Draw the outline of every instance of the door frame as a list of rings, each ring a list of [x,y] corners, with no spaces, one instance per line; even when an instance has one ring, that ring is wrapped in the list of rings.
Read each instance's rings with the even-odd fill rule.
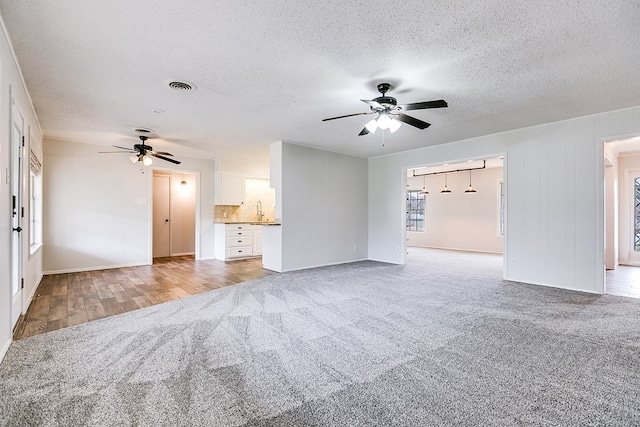
[[[201,182],[200,170],[180,169],[173,167],[161,167],[155,166],[150,167],[148,177],[149,183],[148,204],[148,233],[149,237],[148,246],[148,265],[153,265],[153,179],[154,171],[169,173],[177,173],[194,174],[196,184],[195,193],[196,197],[195,206],[195,234],[194,238],[195,248],[195,260],[201,260],[201,241],[200,237],[201,233],[201,198],[200,194]],[[211,216],[213,216],[213,212],[210,212]]]
[[[597,231],[601,244],[598,250],[598,262],[601,263],[601,274],[599,278],[602,282],[602,293],[607,293],[605,258],[606,232],[606,211],[605,188],[606,184],[605,179],[605,159],[606,155],[605,144],[630,139],[640,138],[640,131],[636,131],[623,134],[611,135],[604,137],[599,137],[596,144],[597,154],[596,158],[597,164],[597,186],[596,190],[598,195],[599,215],[598,227]],[[628,215],[629,212],[621,213],[629,210],[625,208],[624,202],[628,204],[628,200],[622,201],[619,196],[618,201],[618,228],[626,219],[621,215]],[[622,247],[623,243],[619,229],[618,250],[618,256],[620,262],[623,255]],[[625,170],[623,179],[627,181],[627,174]],[[619,178],[620,170],[618,165],[617,172]],[[619,193],[621,188],[618,188]]]
[[[503,258],[503,278],[507,277],[509,265],[508,258],[508,168],[508,151],[491,153],[481,156],[476,156],[454,159],[442,160],[435,162],[411,166],[402,168],[402,201],[401,212],[402,240],[403,244],[399,248],[401,251],[401,264],[407,264],[407,247],[406,210],[407,175],[409,170],[427,167],[433,167],[442,166],[444,163],[451,164],[463,163],[472,160],[481,160],[493,158],[502,157],[503,161],[503,165],[502,178],[504,194],[503,225],[502,244],[503,250],[502,254]],[[499,225],[499,218],[496,219]]]

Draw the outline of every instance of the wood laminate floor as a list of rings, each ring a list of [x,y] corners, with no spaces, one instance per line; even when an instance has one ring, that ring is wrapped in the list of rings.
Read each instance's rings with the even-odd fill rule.
[[[155,258],[153,265],[83,272],[48,275],[43,278],[27,313],[18,323],[14,332],[14,340],[88,322],[94,320],[181,298],[276,273],[262,268],[262,258],[257,258],[227,262],[216,260],[195,261],[193,256]]]
[[[623,265],[619,265],[616,269],[606,271],[606,294],[623,296],[635,298],[640,298],[640,267],[629,266]]]

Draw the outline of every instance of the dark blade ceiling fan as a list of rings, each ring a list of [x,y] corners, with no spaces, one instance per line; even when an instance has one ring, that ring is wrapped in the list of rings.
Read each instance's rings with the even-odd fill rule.
[[[151,157],[153,157],[176,164],[181,164],[181,162],[179,161],[165,156],[173,156],[172,154],[167,152],[153,151],[153,147],[145,143],[149,138],[144,135],[140,135],[141,144],[134,144],[133,148],[129,148],[120,146],[113,146],[122,150],[123,151],[118,151],[98,152],[101,153],[128,153],[133,154],[128,158],[134,163],[141,162],[146,166],[152,165],[152,161]]]
[[[398,104],[396,98],[385,95],[392,86],[388,83],[381,83],[376,86],[382,96],[369,100],[360,99],[369,106],[371,111],[338,116],[324,119],[321,121],[327,121],[355,116],[377,114],[376,118],[367,123],[359,134],[361,136],[373,133],[378,129],[389,129],[391,133],[395,132],[401,126],[401,122],[422,130],[430,126],[430,124],[414,117],[405,114],[401,111],[441,108],[449,106],[445,100],[438,100],[404,104]]]

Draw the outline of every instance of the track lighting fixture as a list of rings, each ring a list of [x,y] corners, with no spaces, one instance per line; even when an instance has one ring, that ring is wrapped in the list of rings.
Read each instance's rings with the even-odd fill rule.
[[[423,188],[421,192],[421,194],[425,195],[430,194],[426,189],[426,176],[423,176]]]
[[[448,189],[447,182],[447,173],[445,173],[445,184],[444,189],[440,192],[447,194],[452,192],[450,191],[452,190]]]
[[[484,166],[480,167],[468,168],[452,170],[444,171],[433,172],[421,174],[416,174],[414,168],[413,172],[413,176],[416,177],[423,176],[423,189],[422,193],[427,195],[424,177],[427,175],[445,174],[445,185],[441,193],[447,194],[453,192],[448,188],[447,181],[447,174],[450,173],[464,172],[469,171],[469,187],[463,192],[468,193],[476,193],[477,191],[472,187],[471,176],[471,171],[476,170],[481,170],[486,169],[487,160],[482,160]],[[447,167],[447,164],[442,165]]]
[[[471,182],[471,170],[469,170],[469,186],[465,191],[465,193],[475,193],[476,191],[477,190],[473,189]]]

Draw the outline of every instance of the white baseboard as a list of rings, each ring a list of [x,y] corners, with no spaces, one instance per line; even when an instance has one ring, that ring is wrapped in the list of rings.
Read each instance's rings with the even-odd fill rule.
[[[121,268],[142,266],[150,265],[145,262],[143,263],[121,264],[116,265],[87,267],[66,269],[45,271],[44,270],[43,275],[61,274],[66,273],[71,273],[89,271],[101,270]]]
[[[25,315],[30,305],[43,278],[43,274],[41,274],[27,299],[28,303],[27,302],[26,307],[24,305],[22,313]]]
[[[8,350],[13,340],[10,338],[6,344],[0,349],[0,361],[1,363]]]
[[[284,269],[280,272],[288,272],[304,270],[310,269],[330,266],[347,264],[357,262],[370,260],[367,258],[359,258],[361,259],[356,259],[345,261],[341,261],[330,263],[324,264],[320,264],[289,269]],[[270,270],[273,271],[275,270]]]
[[[490,251],[482,250],[478,250],[458,248],[442,247],[433,246],[407,245],[407,250],[413,247],[418,248],[445,250],[464,252],[480,253],[500,255],[503,255],[503,252]]]

